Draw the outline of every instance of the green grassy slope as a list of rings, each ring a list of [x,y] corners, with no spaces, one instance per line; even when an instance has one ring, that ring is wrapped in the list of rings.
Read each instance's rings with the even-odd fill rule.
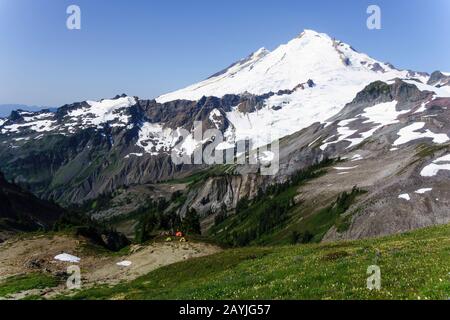
[[[41,289],[54,287],[58,285],[60,281],[59,279],[51,275],[36,273],[29,273],[31,274],[23,275],[13,276],[6,279],[0,282],[0,297],[7,297],[11,294],[34,289]]]
[[[129,283],[121,284],[111,288],[102,287],[79,292],[72,298],[79,299],[448,299],[450,295],[450,224],[421,230],[385,238],[346,242],[273,247],[251,247],[227,250],[214,255],[174,264],[154,271]],[[367,267],[376,264],[381,268],[382,286],[381,291],[371,291],[367,289]]]
[[[281,245],[314,242],[320,242],[328,230],[334,225],[341,231],[348,227],[351,215],[344,215],[350,207],[366,191],[355,188],[331,197],[323,197],[319,203],[312,201],[295,200],[299,189],[310,181],[326,174],[328,168],[340,160],[326,159],[321,162],[297,172],[285,183],[272,185],[264,191],[260,190],[257,196],[253,200],[241,199],[238,203],[235,214],[220,217],[216,216],[215,224],[208,232],[211,237],[224,244],[236,247],[251,245],[255,246],[264,245]]]

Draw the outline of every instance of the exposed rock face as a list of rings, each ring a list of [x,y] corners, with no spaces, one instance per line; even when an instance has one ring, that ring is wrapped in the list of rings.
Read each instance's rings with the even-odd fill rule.
[[[193,189],[188,193],[186,202],[180,212],[181,215],[184,216],[188,208],[192,207],[203,217],[220,212],[224,207],[228,210],[233,210],[240,199],[246,197],[252,199],[257,193],[259,188],[263,188],[268,179],[256,174],[248,174],[244,175],[232,175],[220,177],[209,178],[204,183]]]
[[[350,184],[355,184],[369,191],[367,195],[363,197],[351,207],[346,214],[349,218],[350,223],[347,230],[339,231],[334,227],[330,229],[323,240],[356,239],[380,236],[404,232],[414,229],[450,222],[449,207],[449,180],[450,176],[448,171],[440,171],[436,176],[428,177],[421,176],[421,171],[434,159],[450,153],[450,145],[448,144],[428,156],[423,155],[424,146],[411,145],[404,149],[391,152],[382,152],[378,149],[377,156],[372,155],[362,160],[350,163],[359,166],[340,178],[340,186],[348,188]],[[363,148],[375,148],[376,141]],[[326,181],[336,178],[335,174],[327,177]],[[354,151],[361,154],[361,148]]]
[[[360,94],[337,115],[329,120],[333,123],[318,131],[314,136],[328,137],[320,147],[328,156],[348,158],[347,162],[309,186],[316,191],[307,190],[299,191],[309,201],[318,201],[327,195],[350,190],[354,184],[370,192],[355,203],[346,214],[349,219],[348,229],[340,232],[333,226],[323,240],[354,239],[379,236],[403,232],[421,227],[450,222],[449,207],[450,173],[447,159],[450,154],[450,98],[433,98],[434,93],[427,91],[420,91],[415,85],[396,80],[392,84],[374,83],[365,88]],[[423,170],[433,162],[440,163],[443,169],[428,175]],[[378,116],[367,111],[384,105],[388,108],[380,108]],[[407,195],[408,201],[398,196]],[[392,111],[394,118],[388,116]],[[442,158],[442,162],[435,161]]]
[[[450,85],[450,76],[444,74],[439,71],[436,71],[432,73],[427,83],[428,84],[434,86],[442,87],[443,86]]]
[[[390,85],[384,82],[379,81],[372,83],[359,92],[354,100],[344,107],[345,108],[330,120],[345,119],[353,118],[361,114],[364,109],[382,103],[396,101],[398,102],[396,109],[401,110],[419,106],[422,102],[427,101],[433,96],[433,92],[429,91],[420,91],[415,84],[407,83],[399,79],[395,79],[394,83]]]

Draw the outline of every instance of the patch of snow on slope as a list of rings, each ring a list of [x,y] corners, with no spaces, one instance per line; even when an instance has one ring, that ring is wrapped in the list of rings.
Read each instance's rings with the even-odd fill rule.
[[[425,125],[425,122],[415,122],[410,125],[399,130],[398,135],[400,136],[393,144],[394,146],[398,146],[406,143],[411,141],[423,138],[432,138],[434,143],[438,143],[439,144],[444,143],[450,140],[447,134],[438,134],[434,133],[427,129],[425,132],[417,132],[417,130],[421,130]]]
[[[311,142],[311,143],[307,146],[310,147],[318,141],[321,137],[320,135],[319,137],[318,137]]]
[[[143,148],[146,153],[153,155],[157,155],[162,152],[169,153],[173,150],[181,154],[191,155],[201,144],[205,143],[208,139],[201,141],[194,140],[193,133],[183,137],[182,134],[181,128],[174,130],[168,127],[164,127],[162,124],[156,123],[144,123],[140,128],[138,140],[136,144],[139,147]]]
[[[141,157],[145,154],[141,153],[131,153],[127,155],[123,158],[127,159],[131,157],[132,156]]]
[[[275,154],[273,152],[269,151],[263,151],[259,156],[259,160],[263,165],[266,164],[270,164],[275,157]]]
[[[221,119],[222,115],[218,109],[212,109],[209,115],[209,120],[215,125],[217,129],[220,128],[220,123],[221,125],[220,117]]]
[[[27,113],[28,116],[25,116],[22,114],[25,122],[32,122],[45,119],[52,118],[53,118],[54,114],[52,113],[41,113],[35,114],[31,113]]]
[[[414,113],[414,114],[419,113],[425,112],[427,108],[426,109],[426,104],[428,103],[422,103],[420,107],[420,108],[417,109]]]
[[[415,193],[420,194],[424,194],[428,192],[432,191],[432,188],[421,188],[423,189],[419,189],[415,191]]]
[[[313,88],[297,91],[289,95],[273,96],[265,101],[266,106],[257,112],[249,113],[241,113],[235,107],[233,111],[227,113],[227,117],[233,125],[235,129],[234,133],[237,140],[246,139],[251,138],[257,147],[270,142],[266,140],[269,132],[272,140],[280,138],[298,131],[316,122],[323,122],[341,110],[345,104],[353,98],[356,92],[345,90],[341,87],[334,86],[330,84],[322,85],[318,84]],[[338,130],[339,135],[344,139],[354,134],[357,130],[351,130],[342,126],[352,120],[344,120]],[[382,116],[378,115],[376,108],[367,110],[367,115],[372,121],[376,121],[386,115],[382,112]],[[372,134],[372,131],[366,133],[360,138],[355,140],[352,145],[356,144],[363,140]],[[282,110],[273,110],[271,106],[283,105]],[[395,114],[394,118],[402,112]],[[317,108],[318,105],[322,107]]]
[[[17,141],[26,141],[30,140],[30,137],[21,137],[19,138],[15,138],[12,140]]]
[[[251,139],[255,148],[285,136],[296,132],[316,122],[322,122],[334,115],[344,106],[347,101],[353,99],[352,94],[341,89],[325,85],[318,85],[315,87],[297,91],[289,95],[273,96],[265,101],[265,106],[261,109],[251,113],[241,113],[236,106],[232,111],[226,113],[227,118],[233,126],[232,132],[225,133],[225,137],[232,136],[235,141]],[[283,105],[282,110],[273,110],[271,106]],[[322,108],[317,108],[318,104]]]
[[[153,123],[145,122],[141,127],[139,133],[139,137],[136,145],[144,149],[146,153],[153,155],[158,155],[160,151],[169,152],[175,145],[179,139],[180,135],[177,130],[173,130],[170,128],[164,128],[162,124],[157,123]]]
[[[27,129],[37,132],[48,132],[53,130],[54,129],[53,125],[57,122],[56,121],[50,120],[36,120],[38,121],[34,121],[26,123],[15,124],[4,126],[2,130],[1,131],[2,134],[9,133],[16,133],[20,131],[20,129],[26,128]]]
[[[81,259],[75,256],[65,253],[61,254],[60,254],[54,257],[54,259],[59,261],[75,263],[79,263]]]
[[[421,172],[421,176],[425,177],[429,177],[436,176],[439,171],[442,170],[450,170],[450,154],[445,156],[444,156],[434,160],[432,163],[424,167]]]
[[[404,79],[405,82],[411,84],[415,85],[420,91],[428,91],[433,92],[436,94],[434,98],[446,97],[450,97],[450,86],[445,86],[440,88],[429,85],[412,80]]]
[[[399,111],[396,110],[397,101],[393,101],[391,102],[383,103],[364,109],[364,113],[361,116],[368,119],[362,123],[373,123],[378,125],[377,129],[387,125],[394,124],[399,122],[398,116],[409,112],[409,110],[405,110]]]
[[[352,143],[347,148],[357,145],[369,137],[380,128],[387,125],[398,123],[398,116],[409,112],[409,110],[397,111],[396,109],[397,101],[390,102],[382,103],[371,107],[365,108],[363,113],[358,118],[354,118],[343,120],[338,123],[338,139],[335,141],[327,142],[320,147],[324,151],[328,145],[335,144],[341,141],[348,141]],[[365,119],[362,124],[373,124],[374,126],[366,132],[359,132],[359,129],[351,129],[347,126],[359,119]],[[355,134],[359,134],[359,137],[349,138]]]
[[[450,162],[450,153],[449,155],[443,156],[439,158],[434,161],[436,163],[446,162]]]
[[[401,194],[397,197],[400,199],[403,199],[409,201],[410,199],[410,198],[409,194]]]
[[[339,170],[349,170],[357,168],[359,166],[353,166],[351,167],[334,167],[334,169]]]
[[[130,261],[125,260],[125,261],[118,262],[116,265],[124,267],[128,267],[132,265],[132,262]]]
[[[69,117],[74,118],[82,117],[83,125],[89,126],[94,125],[94,126],[111,121],[117,120],[119,123],[112,126],[124,126],[128,124],[129,116],[122,113],[120,109],[128,108],[136,103],[135,97],[127,97],[129,96],[116,99],[106,99],[98,102],[96,101],[87,101],[87,104],[91,107],[81,108],[71,111],[68,115]]]

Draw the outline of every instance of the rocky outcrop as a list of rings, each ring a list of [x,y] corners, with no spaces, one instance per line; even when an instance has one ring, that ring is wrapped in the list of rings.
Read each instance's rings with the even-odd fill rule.
[[[428,84],[434,86],[440,87],[448,85],[450,85],[450,76],[446,75],[445,75],[439,71],[436,71],[432,73],[427,83]]]
[[[239,175],[235,174],[209,178],[203,183],[193,188],[188,192],[186,202],[180,211],[180,215],[184,216],[188,208],[193,208],[203,217],[220,212],[224,209],[228,211],[233,210],[236,206],[237,202],[243,198],[253,198],[257,193],[259,189],[264,187],[269,181],[268,179],[256,174]]]

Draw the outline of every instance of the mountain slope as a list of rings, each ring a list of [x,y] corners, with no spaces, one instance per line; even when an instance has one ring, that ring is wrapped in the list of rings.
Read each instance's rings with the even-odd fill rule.
[[[82,291],[68,299],[236,299],[262,300],[267,299],[434,299],[448,299],[450,292],[448,281],[450,258],[448,251],[450,247],[450,225],[415,231],[407,234],[385,238],[346,242],[261,248],[255,247],[227,250],[217,254],[175,264],[156,270],[129,283],[124,283],[111,288],[99,287]],[[381,290],[367,290],[368,268],[371,264],[381,267]]]
[[[333,39],[327,35],[306,29],[300,36],[270,53],[264,50],[257,51],[247,59],[204,81],[181,90],[158,97],[157,102],[164,102],[179,99],[197,100],[204,96],[213,96],[222,97],[227,94],[249,94],[262,95],[270,92],[279,94],[268,97],[256,112],[241,112],[239,105],[225,115],[232,124],[224,135],[231,143],[244,139],[251,139],[257,147],[268,143],[267,131],[273,141],[298,131],[316,122],[323,122],[338,112],[360,92],[367,84],[379,80],[385,81],[397,78],[417,79],[426,83],[429,77],[426,73],[396,70],[392,65],[377,61],[364,54],[357,52],[349,45]]]
[[[214,218],[205,218],[214,235],[227,243],[237,245],[241,243],[260,244],[288,243],[292,233],[310,233],[316,242],[325,239],[356,239],[398,233],[421,227],[450,222],[449,208],[450,188],[448,157],[450,150],[450,99],[439,96],[431,91],[419,90],[420,83],[398,80],[388,83],[379,81],[370,84],[336,115],[324,123],[318,123],[280,140],[280,169],[276,176],[262,177],[257,175],[257,167],[250,171],[247,166],[235,166],[233,174],[213,177],[191,189],[185,208],[194,207],[198,212],[207,217],[212,214],[221,218],[214,227]],[[322,175],[304,183],[291,185],[285,192],[282,184],[296,176],[298,172],[328,158],[341,159],[341,163],[328,165]],[[333,207],[338,199],[344,192],[349,193],[355,185],[367,192],[337,215],[328,215],[325,209]],[[247,211],[234,213],[241,199],[250,199],[250,206]],[[269,230],[258,232],[261,222],[269,218],[273,224]],[[293,204],[287,208],[269,209],[277,203]],[[262,194],[274,184],[279,186],[276,193]],[[223,204],[230,212],[228,219],[223,219]],[[277,219],[271,216],[271,212],[276,212]]]
[[[66,211],[56,205],[39,199],[15,185],[7,182],[4,177],[0,172],[0,241],[3,237],[4,233],[13,233],[19,231],[32,231],[34,230],[48,228]]]
[[[224,210],[227,215],[233,215],[240,200],[244,198],[252,199],[272,185],[286,182],[297,172],[328,158],[360,161],[331,171],[316,181],[328,181],[313,192],[295,194],[302,202],[290,210],[290,225],[305,229],[295,221],[317,213],[318,206],[327,207],[341,194],[358,185],[368,192],[343,214],[350,228],[337,234],[330,229],[325,238],[357,238],[405,231],[410,229],[448,221],[447,160],[450,121],[449,108],[450,86],[445,85],[447,75],[436,72],[431,76],[417,72],[396,70],[392,65],[379,62],[326,35],[306,30],[302,35],[272,52],[260,50],[199,84],[153,100],[145,100],[125,95],[99,101],[86,101],[63,106],[54,113],[46,112],[32,113],[19,111],[0,121],[0,167],[8,178],[44,198],[53,198],[66,205],[77,204],[102,196],[111,196],[119,190],[186,177],[199,170],[205,169],[190,187],[182,190],[185,201],[176,213],[183,217],[189,208],[195,208],[202,218],[205,229],[211,226],[215,217]],[[236,143],[248,138],[254,147],[263,146],[275,139],[280,139],[280,170],[273,176],[260,175],[265,160],[252,149],[249,156],[258,160],[256,165],[232,165],[216,168],[205,165],[175,164],[171,158],[172,150],[189,158],[196,152],[215,141],[216,136],[203,139],[194,136],[196,122],[202,122],[204,132],[208,129],[218,129],[226,139],[217,149],[235,149]],[[410,196],[414,191],[430,188],[434,191],[424,193],[423,199]],[[181,135],[183,129],[190,133],[186,138]],[[150,190],[156,195],[161,187]],[[287,240],[275,234],[273,238]],[[102,219],[102,211],[95,216]]]

